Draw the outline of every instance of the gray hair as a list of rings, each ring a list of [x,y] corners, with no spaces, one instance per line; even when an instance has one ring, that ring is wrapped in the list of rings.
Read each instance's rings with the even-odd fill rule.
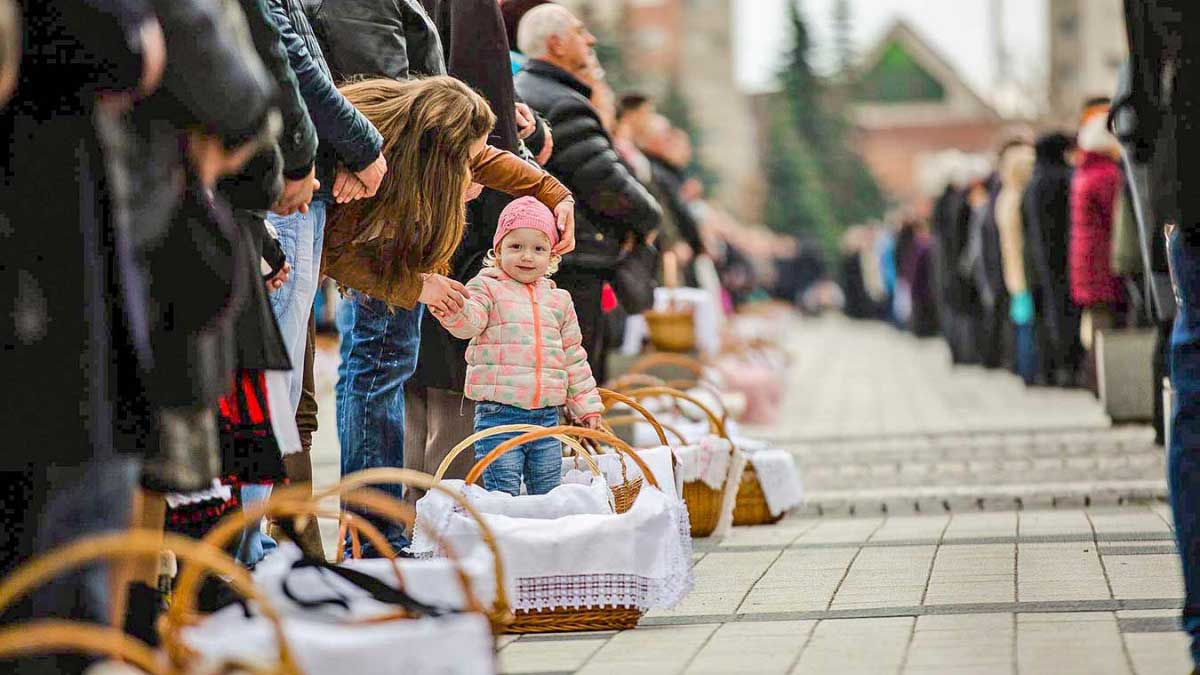
[[[518,25],[517,42],[518,49],[530,58],[539,58],[545,56],[547,42],[551,36],[563,36],[572,26],[575,17],[564,7],[554,4],[545,4],[533,8],[522,17]]]

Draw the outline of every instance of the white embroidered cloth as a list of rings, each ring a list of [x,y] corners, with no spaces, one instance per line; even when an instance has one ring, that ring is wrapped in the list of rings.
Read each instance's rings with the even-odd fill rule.
[[[721,489],[729,473],[733,446],[728,440],[712,435],[705,435],[697,444],[674,447],[674,453],[679,464],[678,471],[683,482],[701,481],[713,489]]]
[[[624,514],[580,514],[551,519],[514,517],[496,514],[484,514],[485,521],[498,542],[510,586],[517,588],[512,601],[515,609],[583,608],[610,605],[643,608],[674,606],[692,587],[690,527],[684,503],[678,499],[646,485],[631,508]],[[455,550],[469,550],[481,544],[477,526],[471,518],[454,507],[449,497],[432,491],[418,502],[418,523],[411,549],[416,555],[427,556],[439,553],[427,533],[431,528],[443,533]]]
[[[310,674],[349,673],[356,675],[393,675],[398,672],[426,675],[470,675],[495,673],[492,633],[485,615],[472,613],[416,620],[397,620],[374,623],[348,624],[314,620],[305,615],[289,615],[282,618],[285,635],[301,672]],[[216,672],[213,668],[228,659],[264,667],[277,663],[277,646],[270,624],[258,614],[246,619],[241,606],[233,605],[211,615],[200,624],[183,629],[183,640],[200,654],[201,665],[196,672]]]
[[[167,493],[164,497],[169,508],[178,509],[183,506],[211,500],[220,500],[224,502],[230,500],[232,495],[231,487],[221,483],[219,479],[214,479],[210,488],[201,491],[181,493]]]
[[[638,454],[650,469],[660,488],[671,497],[677,497],[679,493],[676,488],[671,449],[665,445],[654,448],[638,450]],[[642,471],[634,461],[625,456],[614,452],[594,456],[609,485],[614,486],[622,483],[622,459],[625,466],[625,476],[631,481],[642,476]],[[564,472],[574,472],[577,460],[573,458],[564,458]]]
[[[784,450],[768,449],[746,454],[754,468],[770,512],[773,516],[777,516],[801,504],[803,497],[803,489],[792,454]]]

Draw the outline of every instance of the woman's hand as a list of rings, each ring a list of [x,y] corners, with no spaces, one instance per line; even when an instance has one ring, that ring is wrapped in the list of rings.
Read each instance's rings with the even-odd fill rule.
[[[600,415],[594,414],[585,417],[579,422],[580,426],[594,430],[600,430],[602,419]]]
[[[423,284],[419,301],[431,309],[435,317],[440,319],[446,316],[455,314],[462,310],[466,299],[470,294],[466,287],[459,282],[439,274],[427,274],[422,276]]]
[[[471,181],[464,195],[464,203],[469,202],[479,197],[485,187],[477,182]]]
[[[573,199],[567,198],[560,202],[554,209],[557,225],[560,232],[560,241],[553,249],[553,253],[563,255],[575,249],[575,203]]]

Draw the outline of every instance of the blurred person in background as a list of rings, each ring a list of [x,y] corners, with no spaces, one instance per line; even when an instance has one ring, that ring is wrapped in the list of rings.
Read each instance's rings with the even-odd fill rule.
[[[1078,140],[1081,158],[1072,178],[1070,193],[1071,226],[1069,259],[1071,299],[1081,310],[1080,340],[1087,355],[1085,366],[1087,382],[1093,393],[1098,391],[1094,346],[1096,332],[1117,326],[1125,307],[1122,283],[1112,269],[1112,236],[1118,196],[1122,189],[1123,179],[1117,163],[1120,151],[1118,140],[1107,129],[1108,100],[1100,99],[1090,101],[1082,117]]]
[[[1055,131],[1044,134],[1037,139],[1033,171],[1022,197],[1021,212],[1024,231],[1026,261],[1025,268],[1027,282],[1034,303],[1035,329],[1039,359],[1040,380],[1054,386],[1078,386],[1082,347],[1079,337],[1079,312],[1070,296],[1069,270],[1070,214],[1069,194],[1073,170],[1068,161],[1068,154],[1074,146],[1074,140],[1064,133]]]

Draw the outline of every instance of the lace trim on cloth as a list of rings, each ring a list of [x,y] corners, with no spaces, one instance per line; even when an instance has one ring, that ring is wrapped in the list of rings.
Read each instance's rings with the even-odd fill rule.
[[[667,562],[668,573],[663,579],[652,579],[636,575],[618,574],[561,575],[546,577],[521,577],[516,579],[516,591],[512,608],[521,610],[574,609],[610,606],[623,607],[635,607],[643,611],[652,608],[671,608],[678,604],[693,588],[692,562],[693,546],[689,514],[683,500],[676,498],[670,507],[675,518],[680,545],[676,547]],[[410,550],[416,558],[442,557],[445,550],[433,544],[430,537],[423,535],[419,519],[414,532],[414,545]],[[466,515],[459,505],[447,510],[435,529],[446,532],[455,514]]]

